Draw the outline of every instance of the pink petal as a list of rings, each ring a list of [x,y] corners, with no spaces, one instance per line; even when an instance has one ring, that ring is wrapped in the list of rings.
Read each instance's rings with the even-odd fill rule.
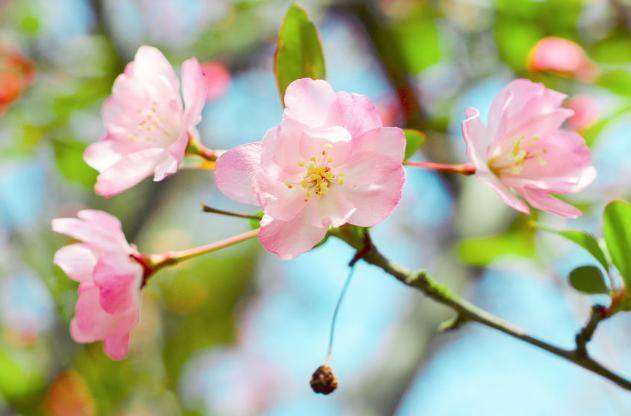
[[[582,137],[573,132],[559,130],[552,134],[541,137],[529,150],[536,153],[540,157],[527,160],[518,173],[507,172],[502,174],[502,179],[507,185],[517,188],[525,187],[545,189],[553,193],[564,193],[577,192],[583,189],[592,182],[596,175],[591,159],[591,151],[586,145]]]
[[[357,209],[355,204],[348,197],[348,193],[339,185],[333,184],[327,194],[323,196],[315,196],[311,197],[303,215],[308,219],[311,224],[316,227],[323,227],[328,229],[330,227],[338,227],[348,222],[350,217],[355,213]]]
[[[92,251],[82,244],[77,243],[63,247],[56,252],[54,258],[54,263],[60,267],[70,278],[76,281],[92,281],[92,273],[97,260]]]
[[[283,259],[291,259],[311,249],[323,239],[327,232],[327,228],[323,227],[315,227],[302,215],[298,215],[290,221],[275,220],[266,215],[261,222],[261,230],[259,234],[259,240],[265,249],[277,255]]]
[[[530,208],[491,172],[476,171],[476,175],[484,182],[488,184],[500,197],[503,201],[505,203],[516,210],[526,214],[530,213]]]
[[[551,196],[546,191],[527,188],[521,188],[519,191],[530,204],[534,207],[563,217],[572,218],[576,218],[581,216],[582,212],[576,208],[558,199]]]
[[[260,165],[261,151],[261,142],[254,142],[230,149],[219,157],[216,162],[215,177],[216,184],[220,191],[230,198],[238,202],[254,205],[259,205],[254,188],[254,177]]]
[[[325,126],[333,106],[337,99],[337,95],[332,88],[329,83],[323,80],[315,80],[308,78],[303,78],[294,81],[287,87],[284,98],[285,107],[284,116],[311,127],[318,127]]]
[[[201,120],[201,114],[206,101],[207,93],[207,82],[203,72],[202,68],[196,58],[191,58],[182,63],[182,90],[185,107],[185,125],[190,127],[198,124]]]
[[[120,360],[126,357],[128,353],[129,348],[130,334],[129,332],[119,334],[111,335],[105,338],[104,343],[104,350],[107,355],[113,360]]]
[[[121,313],[133,308],[138,308],[140,289],[143,271],[142,267],[128,256],[122,256],[110,255],[108,256],[101,256],[94,267],[94,284],[98,287],[100,295],[100,304],[104,311],[111,314]]]
[[[487,165],[489,147],[492,139],[488,131],[481,122],[479,118],[479,111],[474,108],[467,108],[465,111],[466,118],[462,123],[461,127],[463,136],[465,142],[469,161],[479,170],[488,170]]]
[[[160,148],[150,148],[145,150],[127,155],[98,176],[95,188],[96,193],[105,197],[110,197],[119,193],[132,187],[147,177],[152,175],[157,165],[163,160],[166,152]]]
[[[342,91],[337,94],[337,99],[334,103],[328,123],[339,125],[347,129],[354,138],[360,136],[371,130],[380,128],[383,126],[380,113],[376,106],[365,96],[357,94],[353,94]]]
[[[82,283],[79,288],[79,297],[75,309],[75,318],[71,321],[70,331],[72,338],[79,343],[87,343],[112,338],[109,342],[115,341],[113,345],[106,347],[106,352],[114,359],[119,359],[126,355],[127,350],[120,347],[124,344],[120,342],[138,324],[139,312],[136,308],[121,314],[109,314],[100,308],[99,299],[99,292],[97,288],[91,284],[87,283]]]
[[[405,172],[401,163],[377,153],[366,152],[354,155],[349,161],[345,168],[346,178],[345,184],[339,187],[355,210],[348,219],[349,223],[360,226],[373,226],[385,220],[391,213],[400,201],[405,180]]]
[[[374,129],[366,132],[360,136],[356,136],[356,140],[353,140],[352,147],[354,153],[371,152],[377,153],[390,158],[395,161],[402,162],[404,157],[406,142],[405,136],[402,130],[396,127],[385,127]]]
[[[140,147],[134,142],[130,140],[119,140],[110,135],[107,135],[99,141],[88,146],[84,153],[84,161],[90,166],[100,172],[110,167],[121,159],[126,154],[140,150]]]
[[[255,185],[261,206],[265,213],[276,219],[288,221],[295,217],[307,204],[307,200],[305,200],[306,192],[299,184],[300,178],[295,180],[290,188],[285,182],[281,182],[279,178],[268,175],[267,172],[260,172],[255,178]]]
[[[91,210],[80,211],[78,219],[72,218],[57,218],[52,221],[52,228],[55,232],[69,236],[86,244],[91,249],[95,249],[108,252],[118,252],[129,253],[131,249],[127,243],[120,227],[120,223],[114,218],[103,212]]]

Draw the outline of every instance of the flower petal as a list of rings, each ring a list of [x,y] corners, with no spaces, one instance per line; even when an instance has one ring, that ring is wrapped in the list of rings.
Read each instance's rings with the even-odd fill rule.
[[[320,127],[325,126],[331,112],[333,105],[337,99],[337,95],[332,88],[329,83],[323,80],[314,80],[310,78],[303,78],[294,81],[287,87],[284,98],[285,107],[284,116],[299,122],[310,127]]]
[[[345,169],[346,181],[340,188],[355,210],[348,219],[349,223],[360,226],[374,226],[388,217],[400,201],[405,180],[405,172],[401,163],[377,153],[365,152],[353,156]]]
[[[142,267],[128,256],[121,256],[111,255],[109,256],[101,256],[94,267],[94,284],[98,287],[100,304],[104,311],[111,314],[121,313],[133,308],[137,309],[140,295],[140,287],[143,272]]]
[[[352,142],[352,149],[353,153],[371,152],[380,154],[400,163],[404,160],[406,141],[404,132],[400,128],[394,127],[383,127],[370,130],[359,136]]]
[[[377,129],[383,126],[380,113],[376,106],[371,102],[369,98],[363,95],[341,91],[337,93],[337,99],[334,103],[329,118],[329,123],[341,126],[348,130],[353,137],[361,136],[371,130]]]
[[[190,58],[182,63],[182,91],[185,107],[185,125],[190,127],[198,124],[201,120],[201,114],[207,98],[207,83],[201,66],[196,58]]]
[[[84,245],[78,243],[63,247],[56,252],[54,258],[54,263],[57,265],[72,279],[79,282],[92,280],[92,273],[97,260],[92,251]]]
[[[526,188],[519,189],[519,191],[530,204],[534,207],[563,217],[572,218],[577,218],[581,216],[582,212],[576,208],[558,199],[553,197],[545,191],[536,189]]]
[[[476,175],[484,182],[488,184],[500,197],[503,201],[505,203],[516,210],[526,214],[530,213],[529,207],[505,185],[492,173],[487,171],[476,171]]]
[[[465,110],[466,119],[462,122],[461,127],[469,161],[478,169],[487,170],[488,151],[492,138],[487,130],[480,120],[478,110],[471,107]]]
[[[156,167],[165,157],[167,153],[163,148],[150,148],[138,152],[127,155],[99,175],[95,187],[96,194],[106,197],[110,197],[130,188],[149,176],[153,174]]]
[[[261,230],[259,234],[259,240],[265,249],[277,255],[283,259],[291,259],[311,249],[325,237],[328,229],[325,227],[315,227],[306,219],[304,215],[298,215],[290,221],[275,220],[266,215],[261,222]]]
[[[230,198],[238,202],[254,205],[259,205],[254,188],[254,177],[260,166],[261,154],[261,142],[254,142],[249,144],[241,145],[229,150],[223,154],[217,159],[215,173],[215,181],[220,191]]]

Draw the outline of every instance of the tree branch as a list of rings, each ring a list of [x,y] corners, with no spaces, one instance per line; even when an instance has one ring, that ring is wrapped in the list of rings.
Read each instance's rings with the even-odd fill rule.
[[[523,330],[483,310],[454,294],[447,288],[434,280],[424,271],[413,272],[392,262],[383,256],[372,243],[370,249],[363,257],[364,261],[380,268],[404,284],[422,292],[428,297],[454,310],[461,319],[468,321],[473,321],[496,330],[547,351],[609,380],[627,390],[631,390],[631,381],[611,371],[588,355],[585,346],[590,339],[598,323],[602,318],[594,317],[594,312],[586,327],[577,334],[577,347],[571,350],[562,348],[530,335]],[[364,237],[360,235],[369,230],[346,227],[342,227],[332,231],[332,235],[338,237],[357,250],[365,249]],[[362,230],[358,234],[357,230]]]

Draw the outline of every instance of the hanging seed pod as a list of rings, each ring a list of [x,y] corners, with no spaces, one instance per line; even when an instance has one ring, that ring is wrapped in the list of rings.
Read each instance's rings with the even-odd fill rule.
[[[335,391],[338,386],[338,382],[337,378],[330,367],[326,364],[317,368],[313,374],[310,383],[312,390],[316,393],[327,395]]]

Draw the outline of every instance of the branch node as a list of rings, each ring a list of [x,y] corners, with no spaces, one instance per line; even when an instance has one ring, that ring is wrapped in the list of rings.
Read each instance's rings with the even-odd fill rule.
[[[575,351],[578,356],[583,357],[588,357],[587,345],[591,340],[600,322],[608,318],[607,310],[604,306],[596,304],[592,306],[589,320],[581,330],[577,334],[575,338],[576,346]]]
[[[445,332],[449,332],[454,331],[458,329],[468,322],[470,320],[466,318],[459,314],[441,323],[440,323],[438,327],[438,331],[442,333]]]

